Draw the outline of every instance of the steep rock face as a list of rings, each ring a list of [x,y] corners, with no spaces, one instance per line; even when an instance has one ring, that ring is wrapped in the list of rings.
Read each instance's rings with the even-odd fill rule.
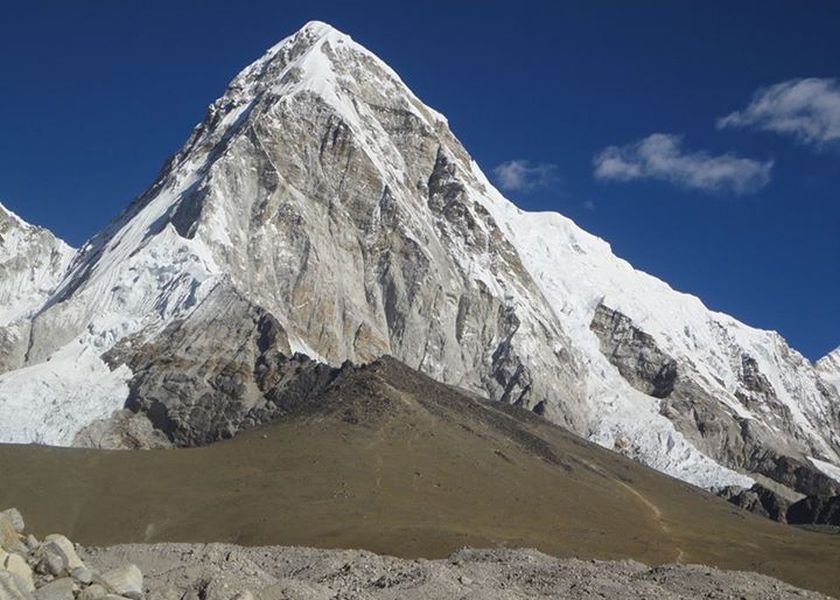
[[[156,429],[146,414],[125,409],[119,409],[109,416],[95,421],[83,427],[74,436],[73,445],[77,447],[111,450],[120,450],[129,449],[134,450],[171,448],[173,444],[160,429]]]
[[[82,248],[69,273],[29,324],[26,367],[0,378],[0,420],[16,425],[0,429],[3,439],[70,443],[79,428],[130,403],[181,443],[197,443],[229,435],[265,405],[272,384],[261,384],[254,368],[298,351],[334,365],[390,354],[440,380],[501,401],[518,404],[663,471],[701,485],[752,485],[753,481],[728,467],[748,470],[753,456],[788,457],[815,473],[840,463],[838,392],[776,334],[752,329],[636,270],[613,255],[608,245],[557,213],[523,213],[495,190],[449,129],[445,119],[419,101],[387,65],[346,36],[323,23],[310,23],[240,73],[150,188],[115,221]],[[59,411],[65,427],[42,419],[54,399],[70,393],[78,411]],[[262,322],[277,331],[270,346],[260,346]],[[765,431],[779,432],[770,448],[754,441],[771,438]],[[225,341],[217,350],[204,330]],[[241,347],[227,348],[229,338],[242,340]],[[220,352],[236,357],[226,364]]]
[[[836,390],[840,391],[840,347],[839,347],[821,359],[816,364],[816,369],[824,381],[834,386]]]
[[[47,230],[27,223],[0,203],[0,327],[30,316],[40,307],[53,291],[64,275],[76,251]]]
[[[661,400],[660,411],[696,446],[723,464],[734,466],[743,471],[764,475],[805,494],[830,494],[840,489],[840,483],[807,461],[808,452],[787,441],[807,436],[793,420],[789,408],[779,401],[769,380],[760,370],[756,360],[746,353],[741,355],[738,370],[740,387],[734,392],[742,411],[729,412],[725,404],[716,400],[715,394],[698,383],[701,379],[692,361],[678,362],[659,347],[653,337],[635,326],[628,316],[599,303],[590,327],[598,337],[601,351],[634,388]],[[753,410],[770,412],[772,421],[754,419]],[[788,437],[779,440],[779,429],[788,432]]]
[[[31,225],[0,204],[0,373],[19,367],[25,363],[29,332],[28,320],[44,303],[63,277],[76,251],[44,228]]]
[[[792,524],[827,525],[840,527],[840,496],[810,496],[803,499],[791,506],[788,511],[788,522]]]
[[[233,289],[222,284],[206,297],[186,319],[175,321],[150,341],[139,341],[129,337],[107,353],[106,358],[112,365],[127,360],[133,373],[127,405],[130,410],[146,415],[153,425],[173,443],[180,446],[196,446],[231,437],[238,432],[267,422],[324,390],[340,371],[298,354],[292,355],[285,330],[272,316],[244,299]]]
[[[718,491],[716,495],[741,508],[767,518],[783,523],[787,523],[787,512],[791,504],[788,500],[771,490],[756,483],[751,489],[745,489],[734,487],[728,487]]]
[[[592,331],[597,335],[601,345],[601,350],[629,383],[636,389],[656,398],[666,398],[673,392],[677,377],[677,364],[675,360],[659,349],[652,337],[634,326],[632,319],[599,303],[591,324]]]

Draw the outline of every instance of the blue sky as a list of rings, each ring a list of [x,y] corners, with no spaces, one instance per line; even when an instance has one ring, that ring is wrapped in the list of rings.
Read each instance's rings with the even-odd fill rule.
[[[777,330],[812,360],[840,345],[840,137],[837,130],[840,60],[840,4],[833,2],[725,2],[321,2],[159,2],[21,2],[6,0],[0,6],[0,200],[27,219],[46,226],[75,245],[83,242],[150,184],[166,157],[176,150],[235,73],[309,19],[323,19],[350,34],[394,67],[423,100],[448,116],[452,128],[479,163],[523,208],[560,211],[612,243],[615,252],[680,289],[698,295],[709,305],[759,327]]]

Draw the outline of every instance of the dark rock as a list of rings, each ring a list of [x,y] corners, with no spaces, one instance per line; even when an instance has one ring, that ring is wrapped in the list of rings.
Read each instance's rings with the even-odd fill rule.
[[[127,362],[135,375],[129,384],[130,392],[127,408],[134,412],[143,413],[157,430],[177,446],[197,446],[232,437],[239,432],[267,422],[293,409],[327,387],[341,370],[315,361],[302,354],[292,354],[286,332],[271,314],[247,301],[233,289],[220,285],[187,319],[173,323],[152,341],[141,344],[121,344],[107,355],[112,364]],[[131,442],[139,443],[135,435]]]
[[[599,338],[601,350],[627,381],[637,389],[656,398],[667,398],[674,389],[678,374],[677,362],[657,346],[653,337],[634,326],[632,320],[623,314],[600,303],[589,327]]]
[[[840,527],[840,496],[827,497],[825,496],[811,496],[803,499],[792,505],[787,512],[788,522],[792,524],[828,525]]]
[[[739,507],[752,513],[784,523],[786,522],[786,515],[790,502],[775,492],[759,484],[755,484],[751,489],[745,489],[734,486],[729,486],[717,491],[718,496]]]

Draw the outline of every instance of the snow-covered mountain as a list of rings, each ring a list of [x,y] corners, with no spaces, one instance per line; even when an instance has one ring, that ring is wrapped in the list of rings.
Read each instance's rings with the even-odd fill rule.
[[[40,309],[61,280],[75,254],[75,250],[43,228],[30,225],[0,203],[0,373],[23,360],[26,345],[22,342],[28,338],[29,318]]]
[[[0,325],[6,325],[21,318],[29,317],[41,307],[64,275],[70,262],[75,254],[74,250],[47,230],[27,223],[14,213],[0,204],[0,297]]]
[[[449,129],[446,118],[423,104],[383,61],[327,24],[313,22],[272,48],[235,78],[152,186],[113,223],[81,248],[66,274],[37,310],[3,289],[4,311],[19,319],[0,333],[23,327],[28,335],[7,345],[0,382],[0,440],[71,444],[83,428],[127,405],[141,410],[165,433],[175,418],[201,420],[214,411],[247,427],[251,414],[273,401],[264,384],[275,355],[299,351],[335,365],[390,354],[436,378],[497,399],[525,406],[594,440],[680,478],[703,486],[750,485],[753,472],[809,493],[836,489],[840,450],[840,392],[830,383],[832,368],[817,369],[775,333],[753,329],[646,274],[613,255],[608,244],[557,213],[525,213],[497,192]]]
[[[818,372],[824,380],[834,385],[840,391],[840,346],[833,351],[818,361],[816,365]]]

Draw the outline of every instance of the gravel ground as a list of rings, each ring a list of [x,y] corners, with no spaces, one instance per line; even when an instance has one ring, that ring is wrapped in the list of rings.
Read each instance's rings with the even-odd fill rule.
[[[220,544],[136,544],[83,550],[81,554],[87,564],[100,571],[134,562],[142,571],[148,600],[262,600],[393,599],[408,600],[436,598],[509,599],[523,598],[608,599],[747,599],[828,598],[816,593],[804,591],[768,577],[752,573],[725,571],[697,565],[668,565],[652,568],[634,561],[605,562],[599,561],[559,560],[534,550],[478,550],[464,549],[443,560],[404,560],[365,552],[276,547],[250,548]]]

